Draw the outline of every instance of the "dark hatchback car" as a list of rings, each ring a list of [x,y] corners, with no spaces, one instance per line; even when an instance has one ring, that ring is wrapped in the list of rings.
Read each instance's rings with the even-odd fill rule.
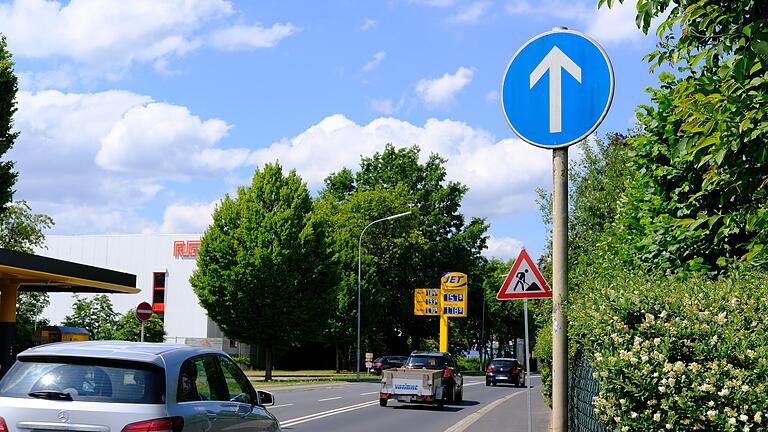
[[[525,370],[515,358],[497,358],[492,360],[486,371],[486,386],[495,385],[499,382],[501,382],[513,384],[518,387],[523,387],[525,384]]]
[[[373,375],[381,375],[383,370],[393,368],[402,367],[407,360],[407,356],[383,356],[374,360],[373,364],[369,370],[369,373]]]
[[[455,403],[463,401],[463,376],[455,358],[449,352],[417,352],[411,353],[403,367],[414,369],[439,369],[443,370],[442,381],[444,398],[449,403]]]

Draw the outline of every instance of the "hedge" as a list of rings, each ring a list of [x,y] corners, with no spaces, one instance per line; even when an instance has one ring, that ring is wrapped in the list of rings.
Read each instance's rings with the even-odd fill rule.
[[[601,391],[594,401],[595,410],[601,420],[613,431],[768,431],[768,278],[766,273],[741,273],[718,280],[695,278],[682,281],[671,278],[632,274],[609,280],[597,280],[579,288],[568,304],[570,343],[583,346],[593,361]]]

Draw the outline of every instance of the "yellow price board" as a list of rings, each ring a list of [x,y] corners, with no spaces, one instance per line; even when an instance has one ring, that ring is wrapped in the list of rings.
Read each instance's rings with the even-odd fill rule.
[[[467,286],[465,285],[464,287],[456,289],[444,290],[442,292],[442,301],[441,303],[442,315],[449,317],[467,317]]]
[[[440,315],[440,290],[436,289],[423,288],[421,289],[415,289],[414,298],[414,315],[433,315],[435,316]]]

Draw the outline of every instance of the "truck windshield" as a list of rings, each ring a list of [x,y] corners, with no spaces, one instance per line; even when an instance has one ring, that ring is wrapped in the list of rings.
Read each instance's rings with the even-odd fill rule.
[[[442,357],[414,355],[409,357],[406,363],[406,367],[416,369],[420,368],[433,369],[444,369],[445,365],[444,359]]]

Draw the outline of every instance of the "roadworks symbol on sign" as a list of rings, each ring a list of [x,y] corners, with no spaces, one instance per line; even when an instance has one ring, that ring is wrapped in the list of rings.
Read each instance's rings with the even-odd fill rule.
[[[501,289],[497,295],[497,299],[501,300],[539,298],[545,298],[552,297],[551,289],[525,250],[522,250],[502,285]]]

